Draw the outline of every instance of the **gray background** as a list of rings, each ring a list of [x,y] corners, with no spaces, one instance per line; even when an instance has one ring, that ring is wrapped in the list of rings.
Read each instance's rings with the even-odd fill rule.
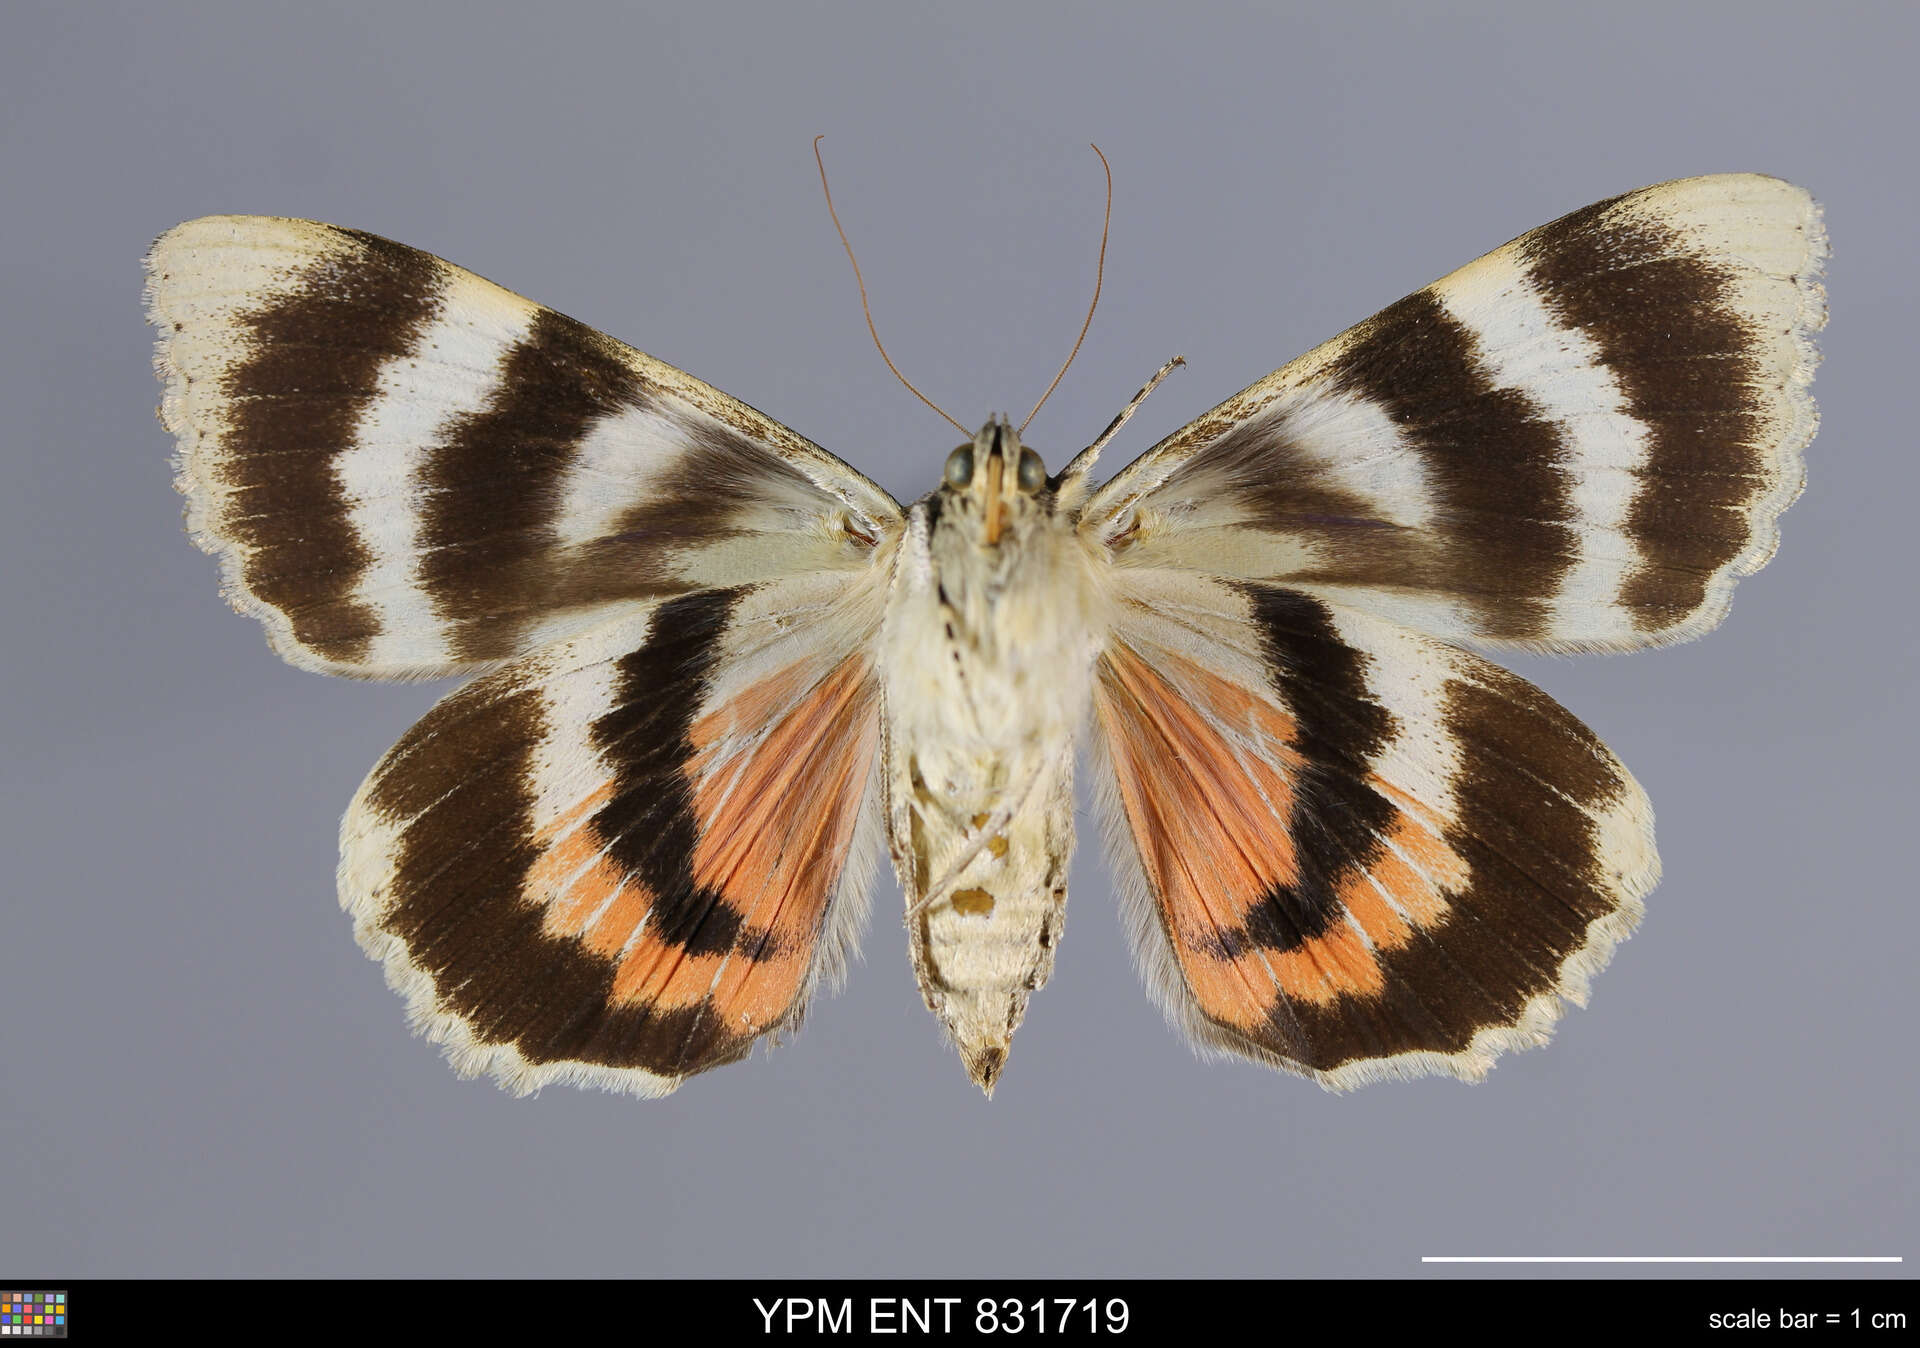
[[[1420,1254],[1914,1254],[1915,979],[1913,620],[1914,14],[1909,6],[1351,6],[1157,5],[135,6],[10,3],[0,24],[4,486],[4,904],[0,921],[0,1268],[39,1275],[1420,1274]],[[1105,301],[1083,354],[1031,435],[1057,467],[1173,352],[1190,359],[1124,436],[1120,460],[1327,335],[1521,231],[1602,196],[1678,175],[1751,168],[1802,181],[1825,200],[1835,251],[1821,434],[1775,565],[1742,587],[1730,622],[1699,644],[1635,657],[1520,663],[1610,741],[1654,798],[1667,874],[1645,925],[1548,1050],[1508,1057],[1482,1087],[1432,1079],[1336,1097],[1262,1068],[1196,1060],[1136,987],[1095,846],[1082,849],[1068,940],[990,1105],[971,1086],[914,992],[890,877],[849,991],[819,1004],[799,1041],[649,1103],[556,1088],[531,1101],[450,1074],[354,945],[333,897],[335,819],[367,768],[442,689],[359,685],[294,672],[216,598],[215,568],[182,535],[139,307],[139,255],[178,219],[222,210],[310,216],[370,229],[440,253],[696,372],[836,450],[903,498],[931,486],[955,435],[896,385],[870,347],[807,151],[819,131],[895,359],[963,422],[1029,406],[1068,348],[1091,286],[1105,149],[1117,175]]]

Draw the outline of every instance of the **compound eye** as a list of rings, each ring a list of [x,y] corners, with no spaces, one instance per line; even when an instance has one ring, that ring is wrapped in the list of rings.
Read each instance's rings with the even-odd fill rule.
[[[1017,478],[1019,489],[1029,493],[1036,493],[1046,485],[1047,475],[1041,456],[1029,449],[1023,449],[1018,469]]]
[[[970,445],[964,445],[951,452],[946,461],[943,474],[946,482],[954,487],[963,488],[969,485],[974,473],[974,448]]]

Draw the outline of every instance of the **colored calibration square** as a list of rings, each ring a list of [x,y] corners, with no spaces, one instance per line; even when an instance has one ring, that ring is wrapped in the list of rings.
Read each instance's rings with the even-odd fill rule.
[[[16,1337],[67,1338],[67,1294],[63,1291],[25,1290],[0,1290],[0,1338]]]

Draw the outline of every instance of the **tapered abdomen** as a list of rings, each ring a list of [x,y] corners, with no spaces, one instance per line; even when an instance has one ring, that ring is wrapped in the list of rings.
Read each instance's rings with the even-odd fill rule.
[[[954,1041],[972,1078],[990,1095],[1031,994],[1047,981],[1064,923],[1068,868],[1072,847],[1072,760],[1070,740],[1048,758],[1036,753],[993,756],[921,745],[894,760],[893,804],[902,813],[910,846],[901,877],[908,896],[911,953],[924,998]]]

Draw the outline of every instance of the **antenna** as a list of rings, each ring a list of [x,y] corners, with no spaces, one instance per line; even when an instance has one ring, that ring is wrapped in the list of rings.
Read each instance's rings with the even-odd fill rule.
[[[855,273],[863,311],[870,334],[885,363],[898,380],[917,398],[960,431],[962,435],[971,438],[973,433],[936,405],[903,375],[891,359],[879,337],[872,317],[864,280],[847,236],[834,207],[819,144],[825,138],[823,134],[815,137],[813,145],[823,190],[832,220]]]
[[[1096,143],[1090,146],[1100,159],[1106,178],[1106,203],[1093,298],[1079,334],[1069,355],[1052,382],[1017,430],[1023,435],[1027,427],[1058,386],[1080,349],[1090,325],[1100,297],[1104,274],[1104,262],[1110,228],[1112,197],[1112,178],[1110,165]]]

